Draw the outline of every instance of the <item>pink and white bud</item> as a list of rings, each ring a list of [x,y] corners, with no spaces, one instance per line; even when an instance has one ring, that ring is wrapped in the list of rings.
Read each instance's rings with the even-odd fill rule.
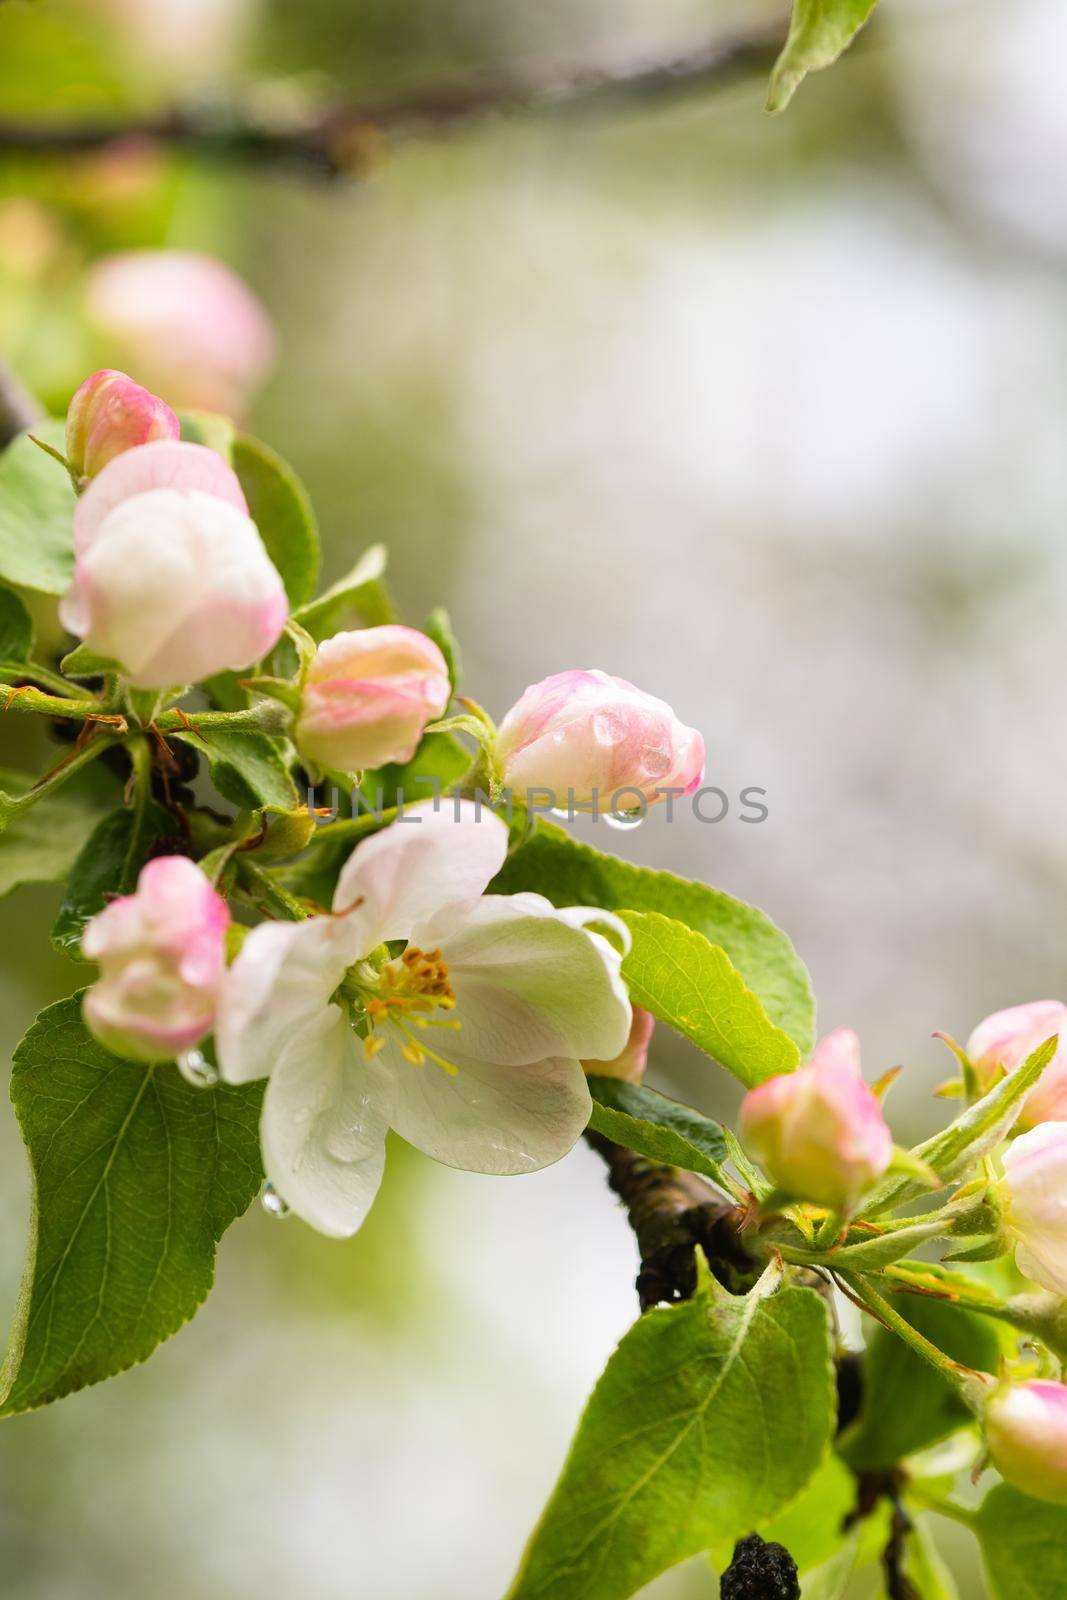
[[[337,634],[319,645],[306,673],[294,739],[302,755],[315,765],[338,772],[357,772],[412,759],[426,724],[443,714],[451,695],[448,666],[438,646],[424,634],[404,626],[387,625]]]
[[[101,975],[84,996],[83,1009],[87,1026],[103,1045],[122,1057],[147,1062],[168,1061],[198,1043],[213,1029],[220,986],[225,972],[225,948],[229,909],[197,866],[185,857],[172,856],[153,859],[141,870],[135,894],[115,899],[88,923],[82,942],[83,955],[100,964]]]
[[[996,1187],[1004,1230],[1014,1240],[1017,1266],[1024,1275],[1056,1294],[1067,1297],[1067,1122],[1043,1123],[1015,1140],[1004,1155],[1004,1180]]]
[[[648,1052],[656,1021],[650,1013],[635,1005],[632,1009],[632,1020],[629,1038],[621,1053],[610,1061],[587,1059],[581,1063],[586,1072],[595,1076],[615,1077],[632,1083],[639,1083],[644,1079]]]
[[[1035,1499],[1067,1506],[1067,1386],[1056,1382],[1037,1380],[998,1389],[987,1404],[983,1418],[986,1441],[994,1464],[1008,1482]]]
[[[75,393],[68,408],[66,431],[66,455],[72,471],[81,478],[93,478],[117,455],[152,441],[179,440],[180,422],[169,406],[121,372],[105,369],[88,377]]]
[[[1019,1005],[991,1014],[976,1027],[967,1043],[966,1052],[973,1062],[983,1091],[991,1088],[1002,1072],[1011,1073],[1048,1039],[1057,1034],[1061,1042],[1038,1082],[1025,1101],[1017,1123],[1020,1128],[1032,1128],[1044,1122],[1067,1121],[1067,1007],[1060,1002],[1046,1000]]]
[[[846,1212],[886,1170],[893,1156],[893,1141],[878,1099],[860,1076],[859,1043],[851,1029],[837,1029],[820,1041],[806,1066],[771,1079],[748,1092],[742,1105],[740,1127],[742,1141],[777,1188],[799,1199],[813,1202]]]
[[[702,783],[706,748],[700,732],[682,725],[669,705],[620,678],[595,670],[558,673],[528,688],[501,722],[494,751],[498,774],[505,787],[517,792],[539,789],[551,791],[560,804],[588,808],[596,803],[606,812],[618,794],[620,810],[636,810],[666,798],[665,790],[688,795]]]
[[[80,499],[75,515],[75,570],[73,584],[59,607],[62,624],[98,654],[118,662],[133,687],[161,689],[199,681],[224,669],[246,669],[268,652],[279,638],[289,610],[284,587],[247,512],[238,482],[226,463],[212,451],[193,445],[157,442],[115,457]]]
[[[227,265],[209,256],[187,252],[146,250],[125,252],[103,258],[91,268],[86,282],[90,316],[118,356],[177,405],[239,415],[252,389],[264,378],[273,360],[274,338],[270,320],[256,296]]]

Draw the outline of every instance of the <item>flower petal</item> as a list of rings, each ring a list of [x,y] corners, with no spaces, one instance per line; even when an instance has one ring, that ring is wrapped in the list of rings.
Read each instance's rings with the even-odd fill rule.
[[[251,930],[223,983],[215,1033],[220,1069],[227,1082],[239,1083],[270,1074],[293,1038],[307,1029],[322,1012],[349,965],[373,946],[365,941],[362,921],[355,915],[346,918],[314,917],[302,923],[266,922]]]
[[[357,846],[340,875],[334,899],[335,910],[343,910],[362,900],[377,929],[377,941],[409,937],[413,927],[445,904],[476,901],[503,864],[507,850],[507,826],[488,809],[467,801],[429,801],[405,809],[404,817]]]
[[[454,1018],[461,1026],[456,1038],[464,1055],[500,1064],[517,1063],[553,1056],[611,1060],[626,1046],[632,1019],[631,1005],[620,973],[621,957],[605,938],[580,927],[537,895],[486,896],[472,906],[449,908],[415,929],[415,940],[424,948],[442,947],[456,999]]]
[[[357,1231],[375,1198],[383,1173],[391,1085],[387,1074],[368,1061],[342,1010],[333,1006],[319,1011],[313,1023],[289,1042],[268,1085],[264,1101],[261,1132],[265,1172],[277,1191],[297,1215],[325,1234],[344,1238]]]
[[[464,1170],[497,1175],[515,1175],[540,1169],[564,1157],[577,1141],[590,1119],[591,1099],[582,1069],[575,1059],[552,1057],[517,1066],[500,1066],[448,1052],[459,1068],[453,1076],[431,1061],[417,1067],[404,1060],[391,1039],[377,1061],[393,1071],[392,1126],[411,1144],[442,1163]]]

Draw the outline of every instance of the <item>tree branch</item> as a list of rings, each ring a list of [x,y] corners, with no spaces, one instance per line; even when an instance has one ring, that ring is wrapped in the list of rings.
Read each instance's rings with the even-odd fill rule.
[[[360,175],[376,163],[386,142],[439,132],[503,112],[595,111],[628,104],[661,101],[681,93],[721,87],[751,73],[767,70],[782,45],[786,27],[779,25],[720,40],[680,58],[623,69],[583,69],[552,76],[496,75],[408,93],[390,100],[310,108],[304,113],[280,112],[252,96],[229,105],[179,107],[137,120],[0,120],[0,152],[48,155],[94,152],[132,139],[173,145],[216,159],[293,167],[328,177],[341,174]]]

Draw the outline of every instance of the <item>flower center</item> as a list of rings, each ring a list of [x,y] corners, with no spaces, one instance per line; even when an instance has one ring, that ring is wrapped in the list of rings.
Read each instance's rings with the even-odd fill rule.
[[[401,1053],[412,1065],[421,1066],[429,1059],[453,1075],[459,1069],[429,1046],[424,1036],[430,1028],[459,1029],[459,1021],[433,1014],[456,1006],[447,963],[439,949],[427,952],[410,945],[400,957],[388,960],[376,970],[365,962],[352,969],[343,987],[345,994],[361,1003],[367,1027],[363,1050],[371,1059],[386,1045],[385,1027],[392,1027],[404,1038]]]

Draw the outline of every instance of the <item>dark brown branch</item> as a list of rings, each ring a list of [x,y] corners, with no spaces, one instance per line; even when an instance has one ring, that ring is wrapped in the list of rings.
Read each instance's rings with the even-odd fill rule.
[[[10,369],[0,361],[0,450],[19,434],[36,425],[43,419],[44,413],[34,398]]]
[[[175,145],[217,159],[302,168],[326,176],[362,173],[376,163],[385,142],[442,131],[503,112],[595,111],[630,104],[661,101],[681,93],[722,87],[748,74],[767,70],[781,46],[786,28],[780,26],[722,40],[679,58],[620,70],[584,69],[551,76],[498,75],[413,92],[388,100],[310,108],[305,115],[280,115],[251,98],[229,105],[181,107],[136,120],[0,120],[0,152],[47,155],[95,152],[132,139]]]
[[[695,1175],[672,1167],[657,1165],[588,1129],[585,1139],[607,1164],[609,1185],[625,1205],[642,1260],[636,1284],[642,1311],[661,1303],[689,1299],[697,1288],[697,1249],[701,1248],[715,1274],[731,1288],[750,1285],[760,1268],[747,1252],[742,1240],[743,1211]]]

